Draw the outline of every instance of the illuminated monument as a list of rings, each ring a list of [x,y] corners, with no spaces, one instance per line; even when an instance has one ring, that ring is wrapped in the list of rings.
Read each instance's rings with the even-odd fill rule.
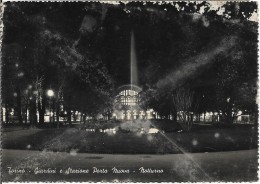
[[[134,119],[151,119],[153,111],[149,110],[150,111],[144,111],[140,106],[141,98],[140,94],[142,90],[138,85],[138,72],[136,54],[135,49],[135,45],[134,34],[135,33],[131,32],[131,42],[130,63],[130,84],[125,85],[121,86],[117,89],[117,94],[114,101],[114,108],[113,117],[117,119],[133,120]]]

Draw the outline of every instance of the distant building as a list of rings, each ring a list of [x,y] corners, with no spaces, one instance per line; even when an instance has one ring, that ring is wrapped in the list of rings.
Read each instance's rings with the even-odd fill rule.
[[[120,86],[117,90],[117,92],[114,101],[114,110],[112,115],[114,119],[123,119],[127,120],[140,119],[152,119],[156,113],[151,109],[145,111],[140,105],[142,100],[140,94],[142,90],[139,86],[128,84],[130,85],[126,85]]]

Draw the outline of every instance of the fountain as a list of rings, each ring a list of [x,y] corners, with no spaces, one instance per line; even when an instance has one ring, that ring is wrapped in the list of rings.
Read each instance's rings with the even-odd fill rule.
[[[131,36],[130,51],[130,84],[124,85],[119,87],[118,90],[116,98],[115,96],[115,101],[116,101],[114,105],[115,107],[115,118],[120,117],[120,119],[124,119],[134,121],[132,120],[139,119],[145,119],[145,113],[146,113],[139,105],[141,98],[139,94],[142,90],[138,85],[138,66],[137,61],[136,50],[134,33],[135,32],[131,31],[130,36]]]
[[[135,49],[135,45],[134,34],[132,30],[131,33],[131,44],[130,59],[130,65],[131,63],[130,69],[131,82],[130,80],[131,87],[133,85],[137,85],[138,87],[138,73],[136,54]]]

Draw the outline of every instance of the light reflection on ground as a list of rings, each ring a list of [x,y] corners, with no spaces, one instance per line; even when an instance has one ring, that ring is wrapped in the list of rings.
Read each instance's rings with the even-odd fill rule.
[[[108,129],[85,129],[87,133],[88,132],[98,132],[112,134],[110,133],[115,134],[119,131],[118,128],[110,128]],[[146,132],[144,128],[139,129],[141,130],[135,132],[135,133],[146,134],[155,134],[159,133],[159,130],[156,128],[149,128],[148,132],[147,130]]]

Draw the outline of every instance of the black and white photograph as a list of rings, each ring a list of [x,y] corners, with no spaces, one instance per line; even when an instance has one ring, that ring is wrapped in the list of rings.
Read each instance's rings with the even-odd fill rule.
[[[140,182],[258,182],[258,102],[258,1],[135,1],[35,2],[12,2],[1,3],[1,99],[1,182]]]

